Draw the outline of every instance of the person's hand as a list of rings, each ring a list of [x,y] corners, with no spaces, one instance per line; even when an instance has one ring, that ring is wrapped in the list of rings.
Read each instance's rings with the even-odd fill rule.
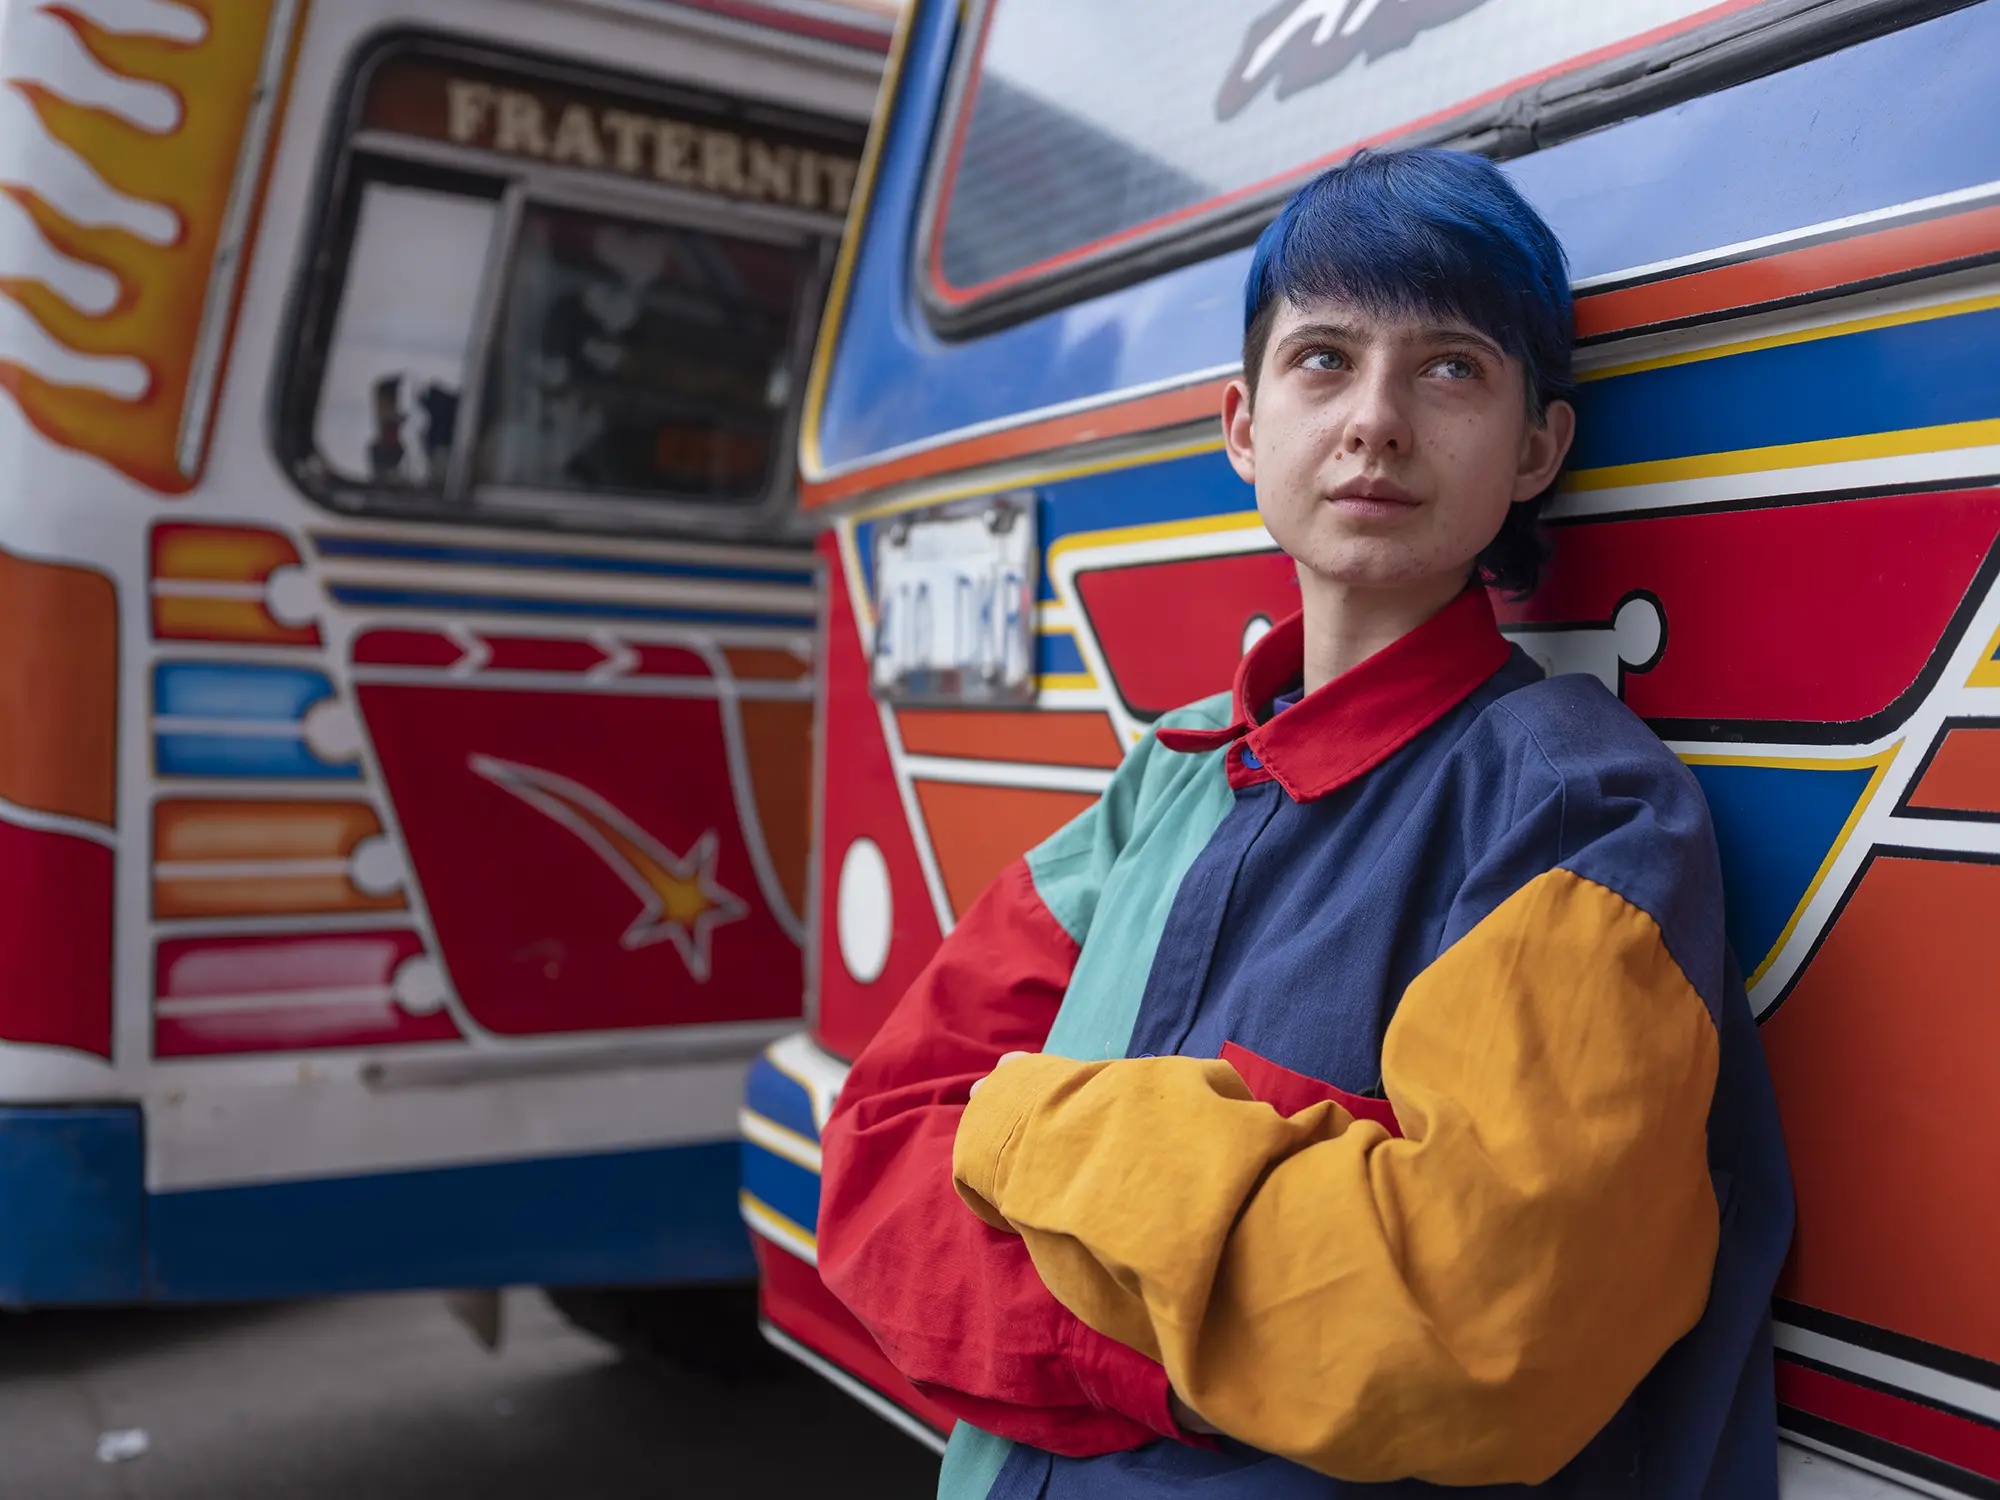
[[[1029,1052],[1017,1050],[1003,1054],[995,1065],[994,1072],[1009,1062],[1016,1059],[1031,1055]],[[983,1078],[973,1082],[968,1094],[975,1094],[987,1079]],[[991,1072],[986,1077],[992,1077]]]
[[[1215,1436],[1222,1435],[1221,1430],[1208,1422],[1190,1407],[1177,1392],[1170,1389],[1169,1396],[1170,1416],[1183,1431],[1202,1435]]]

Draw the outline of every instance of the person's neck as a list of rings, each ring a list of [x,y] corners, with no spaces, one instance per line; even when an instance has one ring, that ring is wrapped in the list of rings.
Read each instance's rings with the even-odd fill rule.
[[[1442,611],[1464,590],[1467,579],[1446,577],[1408,585],[1381,587],[1351,585],[1327,579],[1301,567],[1299,571],[1303,608],[1303,688],[1309,694],[1411,632]]]

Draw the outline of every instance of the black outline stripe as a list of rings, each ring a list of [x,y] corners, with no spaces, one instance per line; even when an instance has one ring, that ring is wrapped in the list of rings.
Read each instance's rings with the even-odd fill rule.
[[[1805,1304],[1781,1298],[1773,1298],[1773,1314],[1776,1321],[1866,1350],[1931,1369],[2000,1392],[2000,1364]]]
[[[1957,809],[1944,807],[1918,807],[1911,804],[1910,798],[1919,791],[1922,783],[1953,730],[1966,729],[2000,732],[2000,718],[1968,716],[1945,719],[1892,811],[1893,816],[1922,820],[1957,822],[2000,823],[2000,810]]]
[[[2000,1500],[2000,1483],[1933,1457],[1880,1438],[1845,1427],[1817,1415],[1780,1403],[1777,1409],[1779,1430],[1809,1437],[1830,1449],[1870,1460],[1893,1473],[1901,1471],[1978,1500]]]

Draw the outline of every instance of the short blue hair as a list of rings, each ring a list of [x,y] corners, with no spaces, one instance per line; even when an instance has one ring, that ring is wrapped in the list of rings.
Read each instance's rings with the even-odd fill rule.
[[[1478,155],[1434,149],[1361,152],[1302,186],[1257,242],[1245,290],[1244,370],[1253,393],[1278,308],[1327,299],[1346,301],[1377,312],[1413,313],[1461,321],[1487,335],[1524,367],[1531,411],[1538,421],[1551,402],[1573,398],[1574,315],[1566,256],[1554,232],[1494,163]],[[1481,572],[1495,585],[1515,594],[1532,591],[1546,553],[1537,522],[1547,494],[1512,509],[1499,537],[1480,559]]]

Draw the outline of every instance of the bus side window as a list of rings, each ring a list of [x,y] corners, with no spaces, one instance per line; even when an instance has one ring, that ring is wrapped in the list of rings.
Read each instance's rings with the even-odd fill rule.
[[[517,492],[579,491],[632,498],[676,496],[699,502],[745,504],[763,499],[781,453],[792,388],[798,309],[819,263],[810,245],[783,243],[557,205],[530,204],[523,213],[480,407],[476,483]]]
[[[791,453],[810,342],[858,163],[857,127],[639,79],[587,74],[440,38],[397,36],[358,60],[326,180],[327,196],[299,293],[294,342],[280,366],[278,458],[307,496],[336,509],[399,516],[763,536],[794,517]]]
[[[314,452],[329,474],[344,482],[442,494],[448,479],[458,416],[477,324],[481,274],[500,217],[497,202],[434,188],[373,179],[362,184],[345,279],[330,340],[313,426]]]

